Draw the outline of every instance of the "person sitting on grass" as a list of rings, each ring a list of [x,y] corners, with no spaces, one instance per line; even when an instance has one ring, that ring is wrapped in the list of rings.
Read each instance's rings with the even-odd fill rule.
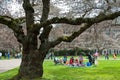
[[[88,58],[90,65],[93,65],[95,62],[95,60],[93,56],[89,53],[85,55],[89,56],[88,57]]]
[[[60,65],[61,64],[63,64],[63,59],[61,57],[59,60]]]
[[[55,65],[59,63],[59,59],[56,57],[54,57],[54,61]]]
[[[58,59],[60,58],[54,57],[54,61],[55,65],[58,64],[63,64],[63,62],[62,58]]]
[[[66,61],[65,65],[69,65],[69,61]]]
[[[83,63],[83,56],[81,54],[79,57],[79,64],[82,65]]]
[[[64,56],[63,59],[63,60],[64,65],[67,61],[67,56]]]
[[[74,59],[75,58],[71,57],[69,63],[70,66],[74,66]]]
[[[79,66],[79,62],[78,59],[75,59],[74,67],[75,66]]]

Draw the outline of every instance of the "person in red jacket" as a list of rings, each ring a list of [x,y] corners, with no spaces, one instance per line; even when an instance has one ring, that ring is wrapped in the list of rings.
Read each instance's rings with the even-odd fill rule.
[[[71,56],[69,64],[73,66],[75,65],[73,64],[74,62],[74,58],[72,57]]]

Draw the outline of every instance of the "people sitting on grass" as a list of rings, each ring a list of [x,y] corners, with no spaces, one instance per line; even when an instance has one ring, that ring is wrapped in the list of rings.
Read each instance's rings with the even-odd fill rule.
[[[67,61],[67,56],[64,56],[63,59],[63,60],[64,65]]]
[[[83,58],[81,54],[78,59],[74,59],[73,57],[70,58],[68,66],[72,66],[76,67],[85,66],[83,63]]]
[[[74,58],[73,56],[68,60],[67,61],[67,56],[62,57],[64,58],[59,58],[55,57],[54,60],[55,65],[58,64],[66,65],[67,66],[77,67],[84,66],[88,66],[95,65],[95,60],[92,54],[88,53],[89,54],[86,54],[88,58],[88,62],[85,63],[84,60],[83,56],[81,54],[78,58]]]
[[[62,58],[59,59],[58,57],[54,57],[54,61],[55,65],[58,64],[63,64],[63,62]]]
[[[90,65],[93,65],[95,62],[95,60],[93,56],[89,53],[87,54],[86,54],[88,58]]]

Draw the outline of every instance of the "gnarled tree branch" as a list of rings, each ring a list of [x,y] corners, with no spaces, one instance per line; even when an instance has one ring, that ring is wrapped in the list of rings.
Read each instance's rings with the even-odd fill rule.
[[[8,26],[10,24],[12,24],[13,18],[12,18],[8,16],[0,16],[0,23]]]
[[[21,24],[26,22],[26,21],[25,17],[20,17],[15,19],[14,19],[17,23]]]
[[[52,42],[50,42],[51,47],[55,47],[53,46],[57,45],[63,41],[66,42],[71,42],[72,41],[78,36],[92,25],[95,23],[97,23],[101,22],[105,20],[110,20],[114,19],[120,15],[119,13],[120,13],[120,12],[119,12],[116,13],[107,15],[103,15],[101,14],[95,18],[87,18],[86,20],[82,19],[84,20],[81,19],[81,23],[80,21],[81,24],[84,23],[86,24],[82,27],[81,27],[79,31],[73,33],[72,35],[68,36],[59,37],[58,39]],[[80,24],[78,23],[76,23],[76,24]],[[75,20],[74,22],[75,24]],[[115,16],[115,14],[116,14],[116,15]]]
[[[75,31],[72,35],[68,36],[64,36],[60,37],[56,40],[52,42],[50,42],[51,47],[53,47],[59,44],[63,41],[64,42],[71,42],[72,41],[82,33],[92,25],[93,24],[88,23],[90,24],[86,23],[84,23],[80,29],[76,32]]]
[[[20,26],[17,22],[17,21],[12,18],[8,16],[0,16],[0,23],[6,25],[11,29],[12,29],[14,33],[17,38],[17,39],[21,44],[22,42],[23,41],[25,36],[23,31],[22,26]]]
[[[112,20],[118,17],[119,15],[120,17],[120,11],[118,12],[117,12],[110,14],[104,15],[106,14],[102,13],[96,17],[94,18],[85,18],[81,17],[73,19],[69,19],[65,17],[61,18],[55,17],[51,19],[45,21],[39,24],[40,25],[35,28],[36,29],[40,29],[41,27],[45,27],[49,25],[54,24],[63,23],[73,25],[81,25],[83,23],[98,23],[102,21],[108,20]]]

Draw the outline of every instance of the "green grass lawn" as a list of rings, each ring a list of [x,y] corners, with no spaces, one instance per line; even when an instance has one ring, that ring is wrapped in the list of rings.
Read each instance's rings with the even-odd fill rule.
[[[60,65],[56,65],[56,66],[49,62],[45,62],[47,63],[44,66],[44,70],[45,68],[44,76],[42,77],[52,80],[119,80],[120,76],[120,63],[119,65],[120,61],[118,60],[100,60],[99,63],[99,65],[95,67],[96,66],[86,67],[81,67],[77,68],[73,67],[69,67]]]
[[[120,80],[120,60],[99,60],[99,62],[98,66],[84,67],[72,67],[61,65],[54,65],[53,61],[49,60],[45,60],[44,65],[44,73],[43,77],[44,79],[42,80]],[[11,70],[0,74],[0,80],[7,80],[17,74],[17,72],[18,68]],[[39,80],[41,79],[37,79],[35,80]]]

